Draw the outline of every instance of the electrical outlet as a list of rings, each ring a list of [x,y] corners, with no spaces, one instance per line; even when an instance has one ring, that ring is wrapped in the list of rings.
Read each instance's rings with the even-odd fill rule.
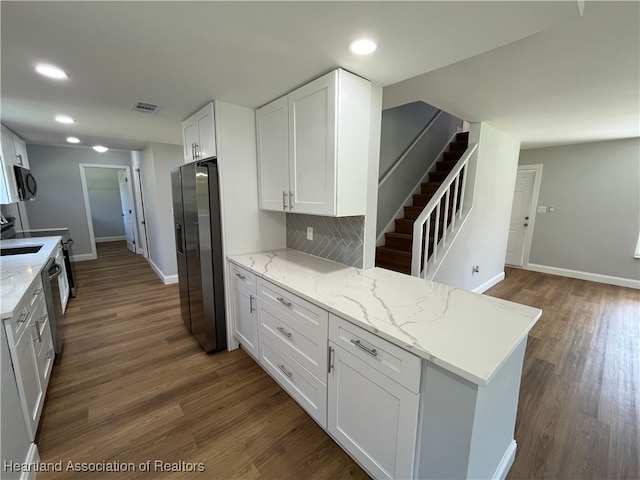
[[[547,212],[547,207],[545,206],[538,206],[537,209],[537,213],[543,214]]]
[[[307,227],[307,236],[306,234],[307,240],[308,240],[312,241],[314,236],[313,231],[313,227]]]
[[[476,265],[472,267],[472,275],[474,274],[479,273],[480,269],[481,268],[477,265]]]

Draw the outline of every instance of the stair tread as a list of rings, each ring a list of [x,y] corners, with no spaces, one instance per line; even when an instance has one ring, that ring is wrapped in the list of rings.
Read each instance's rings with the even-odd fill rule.
[[[403,251],[404,250],[399,250],[385,246],[379,246],[378,248],[377,246],[377,251],[381,252],[385,252],[391,254],[402,256],[410,258],[411,256],[411,252]]]
[[[401,233],[397,232],[388,232],[384,235],[386,236],[398,238],[403,239],[410,239],[412,238],[412,234]]]

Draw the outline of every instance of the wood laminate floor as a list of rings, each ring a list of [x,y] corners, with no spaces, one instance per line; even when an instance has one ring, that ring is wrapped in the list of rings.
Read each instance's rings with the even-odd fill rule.
[[[141,257],[128,252],[122,242],[98,244],[99,260],[77,263],[78,297],[70,301],[64,321],[66,347],[53,372],[37,438],[42,462],[63,462],[63,472],[40,473],[38,478],[201,478],[320,479],[369,478],[243,350],[206,356],[180,321],[177,285],[164,286]],[[545,313],[531,333],[526,356],[516,430],[518,453],[508,478],[616,479],[640,477],[638,462],[640,292],[633,290],[509,269],[505,280],[488,294],[542,308]],[[130,461],[136,470],[116,473],[69,471],[68,461],[118,467]],[[201,463],[206,471],[165,472],[155,468],[155,461],[184,470]],[[141,472],[140,464],[150,461],[151,473]]]

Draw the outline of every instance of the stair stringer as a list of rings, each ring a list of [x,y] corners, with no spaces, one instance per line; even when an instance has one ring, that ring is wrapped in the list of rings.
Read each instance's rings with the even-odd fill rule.
[[[435,158],[432,163],[430,163],[423,176],[419,180],[413,189],[405,199],[403,203],[399,207],[392,219],[388,223],[377,238],[376,241],[376,246],[382,246],[385,242],[385,234],[395,230],[395,220],[404,218],[404,207],[413,206],[413,195],[419,194],[421,190],[421,184],[427,181],[429,173],[433,170],[438,162],[443,160],[444,154],[449,147],[449,144],[455,139],[457,134],[461,132],[456,131],[449,139],[440,152]]]

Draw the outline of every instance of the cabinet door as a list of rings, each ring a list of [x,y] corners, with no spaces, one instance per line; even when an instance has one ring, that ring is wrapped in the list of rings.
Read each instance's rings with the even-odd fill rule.
[[[10,348],[19,392],[28,427],[32,440],[35,436],[43,401],[43,390],[38,369],[37,357],[34,343],[36,341],[35,323],[30,323],[24,333],[18,341],[14,350]]]
[[[412,478],[418,415],[419,396],[402,387],[375,369],[330,341],[333,368],[328,380],[328,430],[337,441],[375,478]]]
[[[234,317],[233,321],[234,335],[242,345],[243,348],[255,358],[259,358],[258,347],[258,330],[256,310],[256,298],[254,294],[250,292],[245,288],[237,285],[232,292],[232,297]]]
[[[25,168],[29,168],[28,156],[27,155],[26,143],[20,137],[13,136],[14,151],[16,159],[14,164],[21,166]]]
[[[210,103],[194,115],[197,131],[198,138],[196,142],[197,146],[196,147],[197,159],[200,160],[216,156],[216,142],[215,133],[214,112],[213,103]]]
[[[64,256],[61,248],[59,248],[57,252],[55,260],[57,264],[61,267],[62,271],[58,277],[58,281],[59,291],[63,313],[66,311],[67,302],[68,302],[70,288],[69,287],[65,263],[64,260]]]
[[[47,387],[52,369],[55,354],[53,346],[53,339],[49,321],[46,316],[44,321],[39,322],[40,330],[40,336],[35,345],[37,358],[36,359],[38,372],[43,392],[46,392]]]
[[[14,145],[12,135],[3,127],[1,131],[2,178],[0,180],[0,203],[5,204],[14,203],[19,201],[19,197],[16,184],[15,175],[13,167],[16,159]]]
[[[289,207],[289,134],[287,97],[283,97],[255,111],[256,113],[257,145],[258,174],[259,178],[259,208],[267,210],[287,211]]]
[[[195,145],[197,144],[198,138],[197,126],[195,122],[195,118],[193,116],[186,120],[182,123],[183,135],[183,148],[184,160],[186,164],[195,160]]]
[[[321,215],[336,215],[336,98],[336,88],[338,71],[334,71],[296,90],[288,95],[289,118],[290,186],[293,196],[290,206],[291,212]]]

